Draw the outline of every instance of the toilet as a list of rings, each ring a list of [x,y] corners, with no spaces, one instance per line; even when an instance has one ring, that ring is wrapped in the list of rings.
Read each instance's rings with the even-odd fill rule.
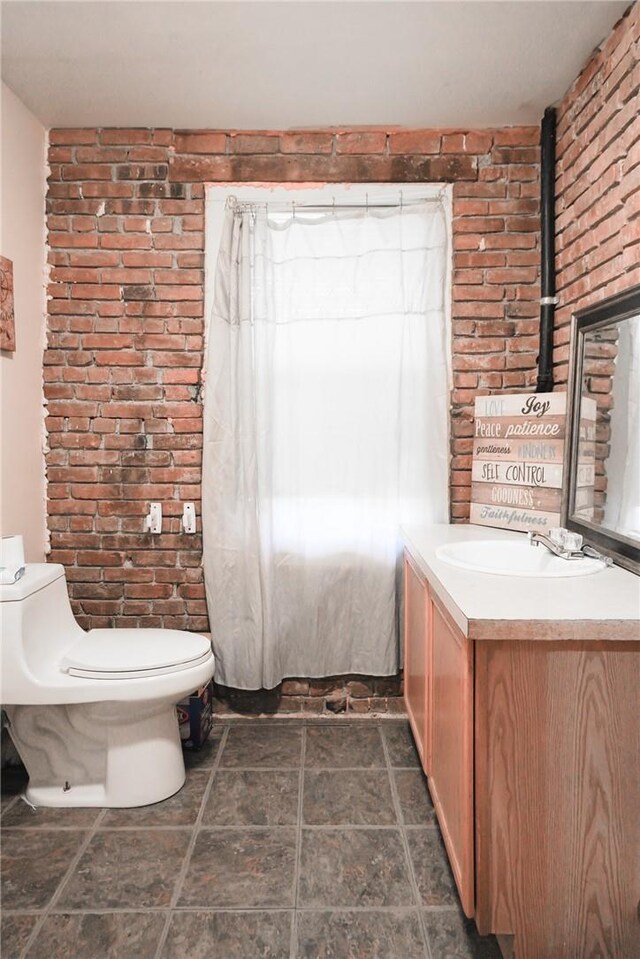
[[[13,585],[0,585],[1,648],[0,700],[9,720],[9,732],[30,776],[26,797],[35,806],[73,806],[131,807],[155,803],[175,793],[184,784],[185,772],[175,706],[178,701],[211,679],[215,662],[208,639],[200,635],[171,629],[96,629],[84,632],[74,619],[68,595],[64,567],[56,564],[26,564],[24,575]]]

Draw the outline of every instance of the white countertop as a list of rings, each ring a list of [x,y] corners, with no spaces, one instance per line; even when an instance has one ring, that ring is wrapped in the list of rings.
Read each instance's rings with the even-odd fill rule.
[[[487,539],[522,540],[527,534],[465,524],[443,525],[424,527],[405,527],[403,537],[407,550],[430,583],[431,588],[464,634],[473,639],[516,640],[571,640],[640,641],[640,578],[616,565],[589,575],[559,578],[496,575],[457,568],[437,558],[436,549],[445,544]]]

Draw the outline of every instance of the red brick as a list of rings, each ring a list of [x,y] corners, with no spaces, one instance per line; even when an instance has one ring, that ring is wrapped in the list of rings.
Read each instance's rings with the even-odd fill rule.
[[[225,133],[215,132],[188,131],[176,134],[175,141],[175,149],[177,153],[204,154],[220,154],[226,152],[227,137]]]
[[[442,138],[442,151],[447,154],[452,153],[461,153],[465,152],[464,147],[465,139],[463,133],[451,133],[449,134],[445,134]]]
[[[288,132],[280,135],[280,148],[282,153],[287,154],[331,154],[333,147],[333,134],[329,132]]]
[[[111,198],[129,198],[134,196],[134,184],[118,182],[108,182],[88,181],[83,184],[83,195],[86,197]]]
[[[500,269],[488,270],[486,274],[487,283],[494,284],[534,283],[538,273],[537,265],[528,268],[511,266],[504,269]]]
[[[484,216],[489,213],[489,202],[486,200],[472,199],[454,199],[453,214],[455,218],[462,216]]]
[[[496,146],[534,146],[539,144],[540,136],[540,130],[536,125],[531,127],[511,127],[493,130],[493,141]]]
[[[97,228],[98,222],[96,216],[73,216],[71,223],[71,229],[76,232],[92,232]]]
[[[63,166],[62,173],[63,180],[105,180],[109,181],[113,179],[111,166],[102,164],[72,164]]]
[[[202,287],[203,280],[203,274],[201,270],[176,269],[169,270],[154,270],[154,279],[156,283],[164,285],[187,284],[198,284]]]
[[[134,351],[127,351],[119,350],[117,351],[99,351],[96,355],[94,361],[99,366],[144,366],[144,358]]]
[[[93,146],[89,147],[77,147],[75,154],[75,159],[77,163],[99,163],[104,164],[108,163],[121,162],[127,159],[128,151],[122,148],[107,148],[99,146]]]
[[[70,248],[93,248],[98,246],[98,238],[96,235],[50,232],[48,235],[48,242],[51,247]]]
[[[168,253],[146,251],[142,252],[123,252],[122,259],[123,266],[135,268],[142,267],[157,268],[167,268],[171,266],[173,258],[172,254]]]
[[[119,286],[115,286],[102,284],[76,284],[71,287],[71,297],[77,299],[121,299],[121,290]]]
[[[339,133],[336,137],[336,150],[338,154],[372,154],[383,153],[385,149],[387,136],[385,132],[358,132],[354,133]]]
[[[189,234],[181,236],[161,234],[153,237],[153,245],[156,249],[173,250],[198,250],[202,249],[203,243],[202,235],[193,234]]]
[[[101,550],[78,551],[77,555],[77,561],[80,566],[121,566],[123,562],[123,557],[121,553]]]
[[[152,131],[152,139],[154,144],[168,146],[173,143],[174,135],[172,130],[168,129],[156,129]]]
[[[204,215],[201,214],[197,215],[191,214],[182,216],[182,227],[183,231],[204,231]]]
[[[199,370],[193,369],[165,369],[162,375],[163,382],[169,384],[194,384],[198,382],[200,377]]]
[[[441,147],[441,136],[437,131],[422,130],[418,131],[406,131],[389,134],[389,152],[393,154],[417,154],[421,155],[430,154],[439,154]]]
[[[98,269],[80,268],[68,268],[55,268],[50,271],[50,280],[60,282],[64,281],[76,283],[82,282],[87,283],[98,283],[100,275]]]
[[[172,232],[176,225],[173,218],[169,216],[163,216],[161,217],[154,217],[148,221],[152,233],[163,233]]]
[[[178,254],[176,258],[178,268],[193,268],[204,269],[204,255],[201,253],[184,253],[182,254]],[[161,264],[157,266],[167,266],[166,262]]]
[[[170,178],[176,182],[218,181],[231,179],[232,173],[231,162],[229,158],[207,156],[207,157],[178,156],[170,161]]]
[[[152,142],[152,131],[147,129],[140,128],[138,129],[104,129],[100,131],[100,142],[105,145],[129,145],[148,144]]]
[[[466,301],[481,302],[503,300],[505,293],[504,287],[485,284],[479,286],[475,285],[466,285],[458,283],[454,285],[453,296],[453,301]]]
[[[73,161],[73,151],[71,147],[58,147],[50,146],[48,150],[48,159],[50,164],[59,163],[68,163]]]
[[[130,347],[132,344],[132,339],[129,335],[115,334],[89,334],[82,337],[82,342],[85,349],[118,349]]]
[[[279,135],[247,134],[231,134],[229,141],[231,152],[238,154],[260,154],[277,153],[279,150]]]
[[[97,131],[94,129],[51,129],[49,132],[49,143],[53,145],[95,144],[97,137]]]
[[[505,221],[501,218],[484,216],[480,217],[458,218],[455,227],[455,232],[459,234],[464,233],[483,234],[503,231],[505,227]]]
[[[151,249],[152,245],[152,238],[148,235],[139,236],[135,235],[105,234],[100,236],[100,246],[104,249],[143,250]]]
[[[194,286],[174,285],[168,285],[164,288],[163,297],[168,300],[193,300],[202,301],[203,297],[203,293],[202,284]]]
[[[493,134],[473,131],[465,133],[464,142],[464,149],[466,153],[481,154],[483,155],[489,152],[493,143]]]

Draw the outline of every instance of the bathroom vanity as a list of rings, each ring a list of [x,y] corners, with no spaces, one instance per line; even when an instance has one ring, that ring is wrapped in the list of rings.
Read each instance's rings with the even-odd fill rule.
[[[453,566],[436,555],[440,548],[470,541],[526,544],[526,535],[480,527],[446,525],[405,530],[405,703],[465,914],[474,917],[481,934],[495,933],[517,959],[638,959],[640,952],[640,579],[616,566],[586,575],[552,577],[492,574]]]

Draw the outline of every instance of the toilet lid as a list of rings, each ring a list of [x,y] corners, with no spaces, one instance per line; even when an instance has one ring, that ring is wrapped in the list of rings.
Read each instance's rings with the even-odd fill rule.
[[[98,678],[138,678],[142,676],[176,671],[197,665],[210,657],[211,651],[209,640],[200,635],[178,630],[162,629],[96,629],[90,631],[67,651],[61,662],[62,671],[78,676],[94,676]]]

